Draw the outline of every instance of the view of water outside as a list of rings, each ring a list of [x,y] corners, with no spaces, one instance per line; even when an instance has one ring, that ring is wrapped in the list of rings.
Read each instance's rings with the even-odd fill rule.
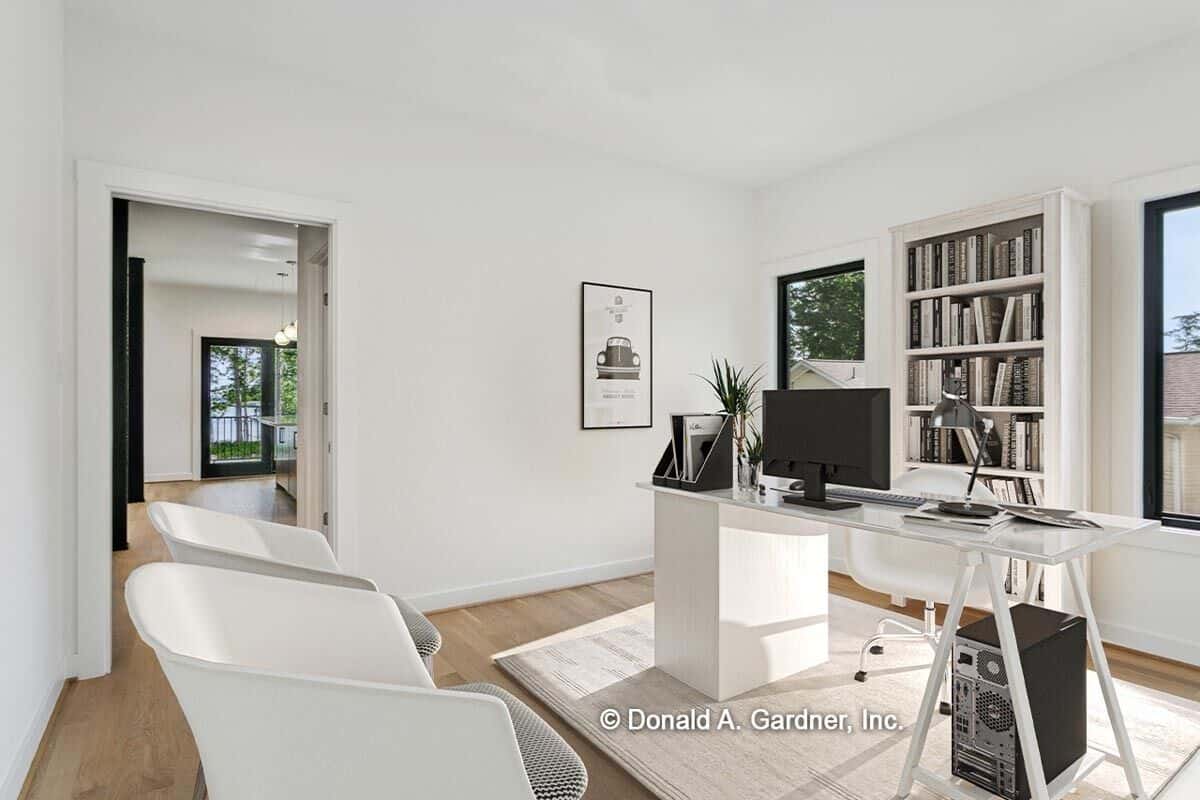
[[[1163,218],[1163,435],[1163,511],[1186,514],[1200,514],[1200,206],[1166,213]]]

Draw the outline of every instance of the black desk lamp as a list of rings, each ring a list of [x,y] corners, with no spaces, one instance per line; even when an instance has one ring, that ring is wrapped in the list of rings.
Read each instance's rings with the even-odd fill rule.
[[[977,455],[963,502],[941,501],[938,507],[941,512],[954,515],[985,518],[993,516],[1001,512],[1000,508],[990,505],[972,502],[971,498],[977,475],[983,459],[989,435],[994,426],[993,419],[983,415],[955,393],[950,392],[943,388],[941,401],[936,405],[931,415],[930,426],[934,428],[977,430],[982,428]]]

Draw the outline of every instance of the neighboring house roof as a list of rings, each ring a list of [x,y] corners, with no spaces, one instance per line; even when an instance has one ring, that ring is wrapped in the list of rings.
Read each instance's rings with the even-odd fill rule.
[[[854,388],[863,386],[865,382],[865,361],[805,359],[799,359],[793,363],[790,372],[790,377],[794,380],[807,373],[812,373],[826,380],[834,386],[841,388]]]
[[[1170,418],[1188,418],[1200,415],[1200,352],[1187,352],[1183,353],[1166,353],[1163,357],[1163,416]]]

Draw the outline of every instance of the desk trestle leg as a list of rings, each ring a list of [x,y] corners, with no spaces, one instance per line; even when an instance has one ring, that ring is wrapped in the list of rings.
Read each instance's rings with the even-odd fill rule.
[[[908,797],[914,782],[914,771],[918,765],[923,752],[946,672],[945,666],[949,662],[962,611],[977,567],[982,560],[978,552],[961,552],[960,557],[961,570],[955,584],[927,682],[899,785],[898,797]]]
[[[1129,736],[1118,701],[1115,687],[1091,604],[1086,582],[1079,560],[1067,561],[1067,572],[1080,612],[1086,618],[1088,643],[1094,667],[1097,673],[1108,715],[1131,793],[1136,798],[1143,800],[1147,797],[1141,779]]]

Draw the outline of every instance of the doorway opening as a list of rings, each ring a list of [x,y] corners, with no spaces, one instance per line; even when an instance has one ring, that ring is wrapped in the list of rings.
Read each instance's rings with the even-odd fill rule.
[[[113,198],[113,392],[113,538],[114,550],[128,547],[127,505],[143,501],[144,487],[154,484],[274,476],[257,491],[279,494],[259,501],[291,507],[298,525],[323,530],[329,508],[325,456],[329,449],[326,335],[328,228]]]

